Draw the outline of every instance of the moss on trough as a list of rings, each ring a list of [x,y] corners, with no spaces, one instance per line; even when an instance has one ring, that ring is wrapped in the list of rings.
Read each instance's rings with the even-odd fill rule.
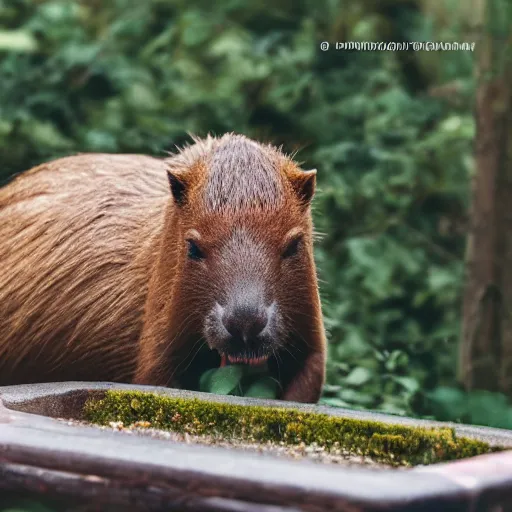
[[[359,455],[390,464],[412,466],[470,457],[500,449],[480,441],[457,436],[452,428],[428,428],[389,424],[381,422],[329,416],[324,414],[308,413],[290,409],[254,406],[243,406],[192,399],[174,398],[152,393],[133,391],[107,391],[103,399],[90,399],[86,402],[84,411],[87,421],[102,425],[122,421],[126,426],[139,422],[149,422],[153,428],[199,435],[208,435],[257,442],[275,441],[288,444],[315,443],[328,449],[339,448],[352,455]]]

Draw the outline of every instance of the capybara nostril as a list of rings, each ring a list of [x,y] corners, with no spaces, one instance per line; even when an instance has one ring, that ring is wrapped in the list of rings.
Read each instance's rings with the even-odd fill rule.
[[[257,337],[265,328],[268,322],[268,315],[265,308],[256,306],[239,306],[224,312],[222,316],[222,323],[226,329],[233,338],[239,339],[245,342],[249,339]]]

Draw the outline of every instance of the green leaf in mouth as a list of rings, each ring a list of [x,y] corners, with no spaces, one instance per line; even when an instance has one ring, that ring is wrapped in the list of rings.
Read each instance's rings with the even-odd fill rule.
[[[201,380],[206,376],[209,384],[208,388],[209,392],[216,394],[227,394],[231,393],[240,385],[244,372],[243,366],[239,365],[230,365],[224,367],[211,370],[202,376]],[[210,376],[207,375],[212,372]],[[201,381],[200,386],[202,388]]]

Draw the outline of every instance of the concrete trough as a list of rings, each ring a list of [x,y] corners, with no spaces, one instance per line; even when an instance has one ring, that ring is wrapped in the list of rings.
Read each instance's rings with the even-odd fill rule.
[[[453,426],[458,435],[512,448],[512,431],[426,421],[374,413],[274,401],[222,396],[169,389],[106,383],[64,383],[0,387],[0,497],[10,495],[34,496],[37,500],[51,498],[66,504],[62,510],[69,510],[69,504],[81,504],[80,510],[123,511],[132,510],[264,512],[319,511],[477,511],[502,512],[512,509],[512,450],[451,462],[400,470],[315,464],[306,460],[296,461],[223,448],[180,443],[101,430],[92,426],[70,425],[56,418],[80,419],[84,404],[90,397],[101,397],[107,390],[134,390],[155,392],[173,397],[192,398],[241,405],[255,405],[290,408],[344,417],[415,426]]]

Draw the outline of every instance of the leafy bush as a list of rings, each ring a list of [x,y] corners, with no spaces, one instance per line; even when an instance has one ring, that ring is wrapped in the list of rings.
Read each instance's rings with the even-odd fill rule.
[[[439,415],[431,395],[441,385],[454,387],[464,244],[464,227],[474,128],[470,110],[472,56],[460,52],[438,53],[319,51],[319,41],[434,39],[435,31],[414,0],[344,2],[327,0],[275,1],[185,2],[181,0],[114,1],[0,0],[0,180],[47,159],[79,151],[138,152],[158,155],[187,139],[186,131],[198,133],[235,131],[282,145],[320,172],[315,214],[318,230],[326,234],[316,247],[325,317],[330,336],[328,381],[324,401],[331,404],[371,408],[399,414]],[[429,93],[446,78],[459,80],[464,86],[454,102]]]

